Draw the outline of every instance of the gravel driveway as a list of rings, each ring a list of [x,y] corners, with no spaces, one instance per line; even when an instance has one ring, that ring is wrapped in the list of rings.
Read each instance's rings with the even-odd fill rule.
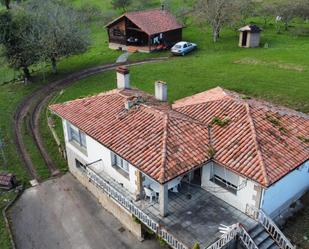
[[[18,249],[105,249],[127,249],[131,248],[138,249],[157,249],[161,248],[157,241],[149,241],[139,242],[131,233],[124,229],[120,222],[104,209],[100,205],[96,200],[71,174],[67,174],[59,178],[47,181],[38,186],[26,190],[21,197],[11,209],[11,216],[12,226],[16,243]]]

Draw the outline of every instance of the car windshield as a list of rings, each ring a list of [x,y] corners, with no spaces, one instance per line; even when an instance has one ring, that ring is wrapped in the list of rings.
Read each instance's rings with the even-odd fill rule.
[[[179,49],[183,47],[180,45],[175,45],[175,48]]]

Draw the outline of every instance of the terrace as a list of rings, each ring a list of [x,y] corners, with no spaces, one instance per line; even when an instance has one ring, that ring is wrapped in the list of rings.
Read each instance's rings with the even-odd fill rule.
[[[159,203],[155,202],[150,203],[150,200],[141,200],[137,202],[140,208],[147,214],[156,218],[160,224],[164,225],[167,230],[172,232],[175,237],[181,238],[183,243],[192,247],[195,242],[199,242],[201,248],[206,248],[220,238],[222,234],[219,231],[219,224],[230,226],[237,223],[243,224],[248,230],[256,225],[256,222],[240,211],[203,189],[199,186],[186,183],[182,183],[178,193],[169,192],[168,215],[164,218],[160,216]]]
[[[165,218],[160,215],[160,207],[157,199],[153,200],[151,203],[149,199],[143,199],[135,201],[128,191],[97,167],[93,166],[89,167],[81,168],[82,172],[88,176],[91,181],[99,187],[118,203],[139,219],[151,229],[162,237],[166,236],[166,241],[172,241],[169,244],[176,248],[191,248],[196,241],[200,244],[201,248],[207,248],[223,235],[219,232],[219,224],[230,226],[237,223],[243,224],[245,228],[249,229],[255,226],[256,222],[245,214],[216,197],[200,187],[196,185],[182,182],[177,193],[169,191],[168,199],[168,214]]]

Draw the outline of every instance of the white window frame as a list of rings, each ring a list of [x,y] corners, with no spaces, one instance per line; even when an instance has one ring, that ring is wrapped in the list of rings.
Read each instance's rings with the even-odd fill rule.
[[[111,152],[112,164],[113,167],[116,167],[122,170],[128,174],[129,174],[129,163],[118,155],[113,152]]]
[[[210,181],[221,187],[225,189],[231,193],[237,195],[238,190],[239,190],[238,186],[233,183],[232,183],[229,181],[224,177],[220,176],[216,174],[214,168],[217,167],[219,168],[219,166],[213,166],[213,168],[211,170]],[[225,171],[229,172],[225,167],[224,170]],[[238,176],[238,180],[239,182],[239,178]]]
[[[81,147],[85,149],[87,149],[86,136],[86,134],[85,133],[81,131],[69,122],[67,122],[67,126],[68,136],[69,141],[72,142],[72,141],[76,143]]]

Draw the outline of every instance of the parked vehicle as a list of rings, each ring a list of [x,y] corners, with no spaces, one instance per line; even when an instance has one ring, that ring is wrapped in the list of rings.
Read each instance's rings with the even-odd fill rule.
[[[196,49],[197,47],[197,45],[196,44],[183,41],[181,42],[179,42],[172,47],[171,50],[172,54],[177,55],[181,55],[183,56],[188,53]]]

